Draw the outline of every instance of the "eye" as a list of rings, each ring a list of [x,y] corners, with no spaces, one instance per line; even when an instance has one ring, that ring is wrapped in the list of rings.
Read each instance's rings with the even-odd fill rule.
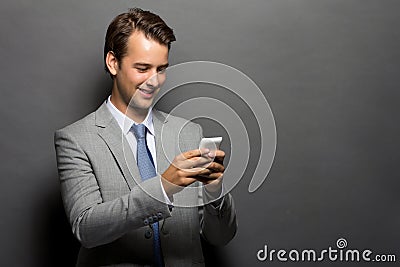
[[[149,69],[147,68],[140,68],[138,67],[136,68],[138,72],[143,73],[147,71]]]
[[[163,68],[160,68],[156,71],[160,74],[162,74],[166,72],[167,67],[161,67]]]

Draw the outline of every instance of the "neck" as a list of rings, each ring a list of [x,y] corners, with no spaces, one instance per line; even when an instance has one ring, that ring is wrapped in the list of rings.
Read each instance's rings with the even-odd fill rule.
[[[145,110],[138,110],[134,108],[130,107],[128,107],[124,110],[126,110],[125,114],[131,119],[137,123],[142,123],[145,119],[146,118],[149,111],[149,109]]]
[[[142,123],[145,119],[146,118],[149,111],[149,109],[136,109],[132,107],[129,107],[128,105],[121,101],[117,101],[116,99],[118,98],[112,96],[111,94],[110,100],[113,105],[120,111],[137,123]]]

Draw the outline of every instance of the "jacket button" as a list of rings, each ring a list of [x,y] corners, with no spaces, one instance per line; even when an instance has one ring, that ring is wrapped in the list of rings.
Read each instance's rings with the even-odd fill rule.
[[[144,219],[143,223],[145,224],[143,225],[149,225],[149,220],[148,219]]]
[[[159,213],[157,213],[158,220],[159,220],[163,219],[163,215],[160,211]]]
[[[146,239],[148,239],[152,237],[152,231],[149,229],[146,230],[144,235]]]
[[[153,216],[153,221],[156,222],[158,221],[158,216],[156,215]]]
[[[151,216],[149,217],[148,218],[148,222],[152,224],[153,222],[153,217]]]

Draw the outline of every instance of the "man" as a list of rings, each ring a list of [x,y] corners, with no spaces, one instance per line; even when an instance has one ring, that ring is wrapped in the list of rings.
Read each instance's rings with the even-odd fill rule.
[[[232,239],[236,231],[236,218],[232,197],[222,192],[222,182],[224,151],[198,150],[202,134],[200,126],[180,118],[169,116],[152,108],[153,100],[165,79],[170,45],[175,39],[173,32],[160,17],[150,12],[135,8],[116,17],[111,23],[106,33],[104,55],[106,69],[114,80],[111,95],[95,112],[55,133],[55,143],[62,196],[66,212],[74,234],[81,243],[77,266],[204,266],[201,244],[201,238],[213,245],[224,245]],[[176,155],[172,162],[167,159],[170,154]]]

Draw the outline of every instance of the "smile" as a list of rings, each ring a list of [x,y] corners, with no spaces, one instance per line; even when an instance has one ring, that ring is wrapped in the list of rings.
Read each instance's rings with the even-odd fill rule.
[[[155,91],[156,90],[147,90],[140,88],[139,89],[139,90],[141,94],[144,98],[151,98],[153,95]]]

